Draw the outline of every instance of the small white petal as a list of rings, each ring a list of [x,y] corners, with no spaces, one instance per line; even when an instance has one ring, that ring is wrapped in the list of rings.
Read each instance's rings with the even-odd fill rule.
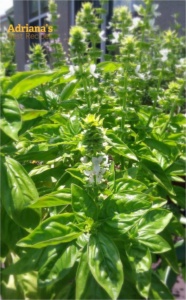
[[[93,174],[93,172],[89,170],[85,170],[84,173],[86,176],[92,176]]]
[[[88,161],[87,157],[83,157],[79,160],[83,163],[87,163]]]

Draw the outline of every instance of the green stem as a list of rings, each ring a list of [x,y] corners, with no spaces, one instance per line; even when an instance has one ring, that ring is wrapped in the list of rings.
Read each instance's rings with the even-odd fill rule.
[[[122,112],[121,126],[121,130],[125,131],[124,130],[125,124],[126,119],[124,114],[126,114],[126,105],[127,89],[127,71],[125,71],[124,74],[124,89],[123,96],[121,100],[122,110],[123,114]],[[122,138],[124,138],[124,132],[122,135]]]
[[[162,130],[161,134],[162,136],[165,132],[170,122],[170,121],[172,118],[174,114],[175,106],[175,102],[172,106],[169,117],[168,121],[166,122]]]
[[[46,107],[48,107],[48,103],[46,94],[45,93],[45,89],[42,83],[41,85],[41,89],[40,89],[45,103],[46,105]]]
[[[148,121],[146,126],[148,127],[154,115],[157,104],[157,103],[159,92],[160,87],[162,79],[162,73],[161,71],[159,78],[157,88],[157,94],[155,99],[153,105],[152,109],[151,114]]]

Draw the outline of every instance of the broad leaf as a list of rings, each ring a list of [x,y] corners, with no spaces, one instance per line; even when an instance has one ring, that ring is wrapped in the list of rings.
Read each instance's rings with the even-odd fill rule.
[[[32,120],[45,115],[49,112],[46,110],[42,110],[30,109],[26,109],[22,114],[22,120],[25,121]]]
[[[83,299],[82,297],[84,293],[87,288],[87,283],[90,272],[90,270],[88,264],[87,249],[86,247],[84,251],[82,254],[80,259],[79,264],[76,275],[76,300]]]
[[[105,291],[96,281],[90,271],[90,269],[88,263],[88,256],[87,249],[86,247],[83,253],[82,253],[76,275],[76,294],[75,299],[79,300],[82,299],[108,299],[109,297],[107,293]]]
[[[172,294],[169,290],[159,278],[155,273],[152,273],[152,281],[150,293],[150,299],[159,300],[163,300],[161,299],[168,300],[166,299],[173,300],[174,300],[174,298]]]
[[[18,133],[21,128],[22,124],[21,115],[18,103],[16,100],[9,96],[3,96],[2,94],[1,99],[1,111],[0,128],[7,136],[16,141],[17,139],[18,141]]]
[[[140,232],[147,231],[149,231],[153,233],[153,234],[157,234],[164,230],[164,229],[169,223],[173,216],[173,215],[170,211],[163,209],[154,209],[150,210],[144,215],[139,223],[139,227],[138,225],[139,230],[139,235],[141,234]]]
[[[52,283],[53,284],[58,281],[63,279],[70,271],[73,266],[77,260],[79,255],[79,251],[75,243],[68,243],[64,246],[62,254],[58,256],[56,260],[51,259],[40,269],[39,274],[39,287],[44,286]]]
[[[155,181],[161,186],[171,195],[175,195],[172,185],[168,177],[167,176],[165,171],[161,168],[159,164],[156,163],[146,159],[144,159],[143,158],[142,163],[148,170]]]
[[[171,267],[175,273],[179,274],[179,269],[178,262],[174,245],[171,234],[169,233],[167,229],[160,235],[167,241],[171,248],[170,250],[162,254],[162,256]]]
[[[149,234],[149,232],[148,231],[144,231],[143,234],[138,237],[139,242],[145,245],[150,248],[150,250],[154,253],[163,253],[169,251],[171,248],[169,244],[160,236],[159,235],[155,235]]]
[[[102,286],[112,299],[117,299],[121,289],[124,279],[122,262],[121,262],[118,250],[114,243],[106,236],[100,233],[96,235],[92,235],[88,247],[88,260],[90,269],[92,274],[98,283]]]
[[[119,193],[115,194],[111,197],[108,198],[104,201],[102,210],[104,215],[112,217],[116,214],[132,214],[131,216],[137,215],[141,216],[142,211],[143,213],[151,207],[151,201],[154,199],[147,194],[130,192],[127,191],[126,193]]]
[[[3,205],[8,215],[19,225],[23,227],[28,229],[33,228],[39,223],[40,219],[40,211],[29,208],[29,205],[37,199],[38,199],[38,194],[35,186],[32,180],[28,175],[24,168],[15,160],[6,156],[2,161],[2,169],[3,173],[2,182],[2,199]]]
[[[78,83],[77,80],[74,80],[72,81],[65,86],[60,96],[60,99],[63,100],[67,100],[75,93],[76,89]]]
[[[82,177],[82,173],[76,168],[68,168],[70,169],[66,169],[66,173],[67,171],[71,176],[75,178],[84,184],[85,184],[85,181]]]
[[[74,215],[70,213],[66,213],[61,215],[56,215],[47,219],[32,231],[29,235],[18,242],[17,245],[21,247],[25,247],[40,248],[51,245],[56,245],[61,243],[65,243],[71,241],[75,239],[82,234],[78,227],[74,225]]]
[[[38,199],[37,201],[30,205],[32,206],[29,206],[33,208],[50,207],[63,205],[67,205],[71,204],[71,196],[70,189],[64,189],[66,188],[59,190],[43,196]]]
[[[97,68],[102,70],[104,72],[113,72],[117,70],[121,67],[121,64],[117,62],[107,61],[103,62],[102,62],[97,65]]]
[[[151,284],[151,255],[149,249],[142,245],[137,244],[133,244],[129,249],[127,252],[128,257],[134,271],[136,284],[136,287],[141,296],[145,297],[143,298],[148,298],[150,286]]]
[[[6,83],[6,86],[5,91],[7,92],[9,90],[13,89],[13,87],[19,83],[19,82],[28,77],[32,75],[34,75],[39,73],[42,71],[37,70],[31,71],[19,72],[12,76],[11,75],[10,82],[9,81],[7,85]]]
[[[11,90],[9,94],[14,97],[17,98],[18,98],[24,93],[33,89],[42,84],[46,83],[50,81],[54,78],[56,74],[55,72],[50,72],[52,73],[45,73],[35,74],[25,78],[17,83]]]
[[[72,207],[78,221],[83,221],[87,218],[97,219],[97,208],[95,203],[91,197],[81,188],[78,186],[74,184],[73,183],[71,188],[72,196]]]

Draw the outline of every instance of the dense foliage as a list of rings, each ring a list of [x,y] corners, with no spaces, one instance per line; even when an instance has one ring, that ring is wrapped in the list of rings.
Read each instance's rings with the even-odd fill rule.
[[[133,18],[127,7],[115,8],[107,37],[107,52],[104,63],[98,61],[102,54],[99,48],[102,39],[106,39],[106,34],[100,31],[105,1],[101,1],[102,6],[94,9],[90,3],[84,3],[76,18],[76,25],[70,29],[69,49],[71,65],[65,63],[52,71],[45,71],[36,54],[44,60],[41,47],[37,46],[31,53],[32,70],[18,73],[10,77],[1,76],[1,146],[2,198],[1,215],[3,220],[1,229],[2,241],[1,261],[3,266],[1,288],[3,299],[174,299],[171,293],[171,288],[177,275],[184,272],[183,240],[185,219],[183,215],[185,202],[183,185],[185,172],[184,165],[184,82],[183,77],[186,65],[184,54],[184,37],[180,37],[177,32],[177,22],[174,30],[159,31],[155,23],[158,6],[153,4],[151,0],[145,0],[145,6],[134,6],[139,16]]]

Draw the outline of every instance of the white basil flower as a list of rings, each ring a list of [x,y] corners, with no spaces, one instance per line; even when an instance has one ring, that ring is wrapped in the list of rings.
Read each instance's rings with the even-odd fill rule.
[[[93,77],[98,78],[99,76],[98,72],[97,74],[96,72],[95,74],[96,66],[95,64],[91,64],[90,67],[90,72]]]
[[[106,41],[107,39],[108,38],[104,37],[105,31],[103,29],[99,34],[99,36],[102,41]]]
[[[153,4],[152,7],[152,13],[154,17],[157,17],[161,15],[161,13],[156,11],[158,9],[159,5],[160,4]]]
[[[133,4],[133,7],[135,11],[139,13],[141,8],[141,6],[139,5]]]
[[[149,22],[149,26],[152,28],[154,28],[155,21],[154,17],[153,19],[150,19]]]
[[[69,67],[69,71],[70,71],[66,76],[65,74],[64,78],[67,79],[72,76],[75,75],[76,71],[80,70],[79,69],[79,66],[75,66],[71,65]]]
[[[149,76],[150,72],[145,73],[141,73],[139,72],[141,67],[142,66],[138,65],[137,66],[135,70],[135,73],[139,78],[143,80],[151,78],[150,77],[150,74]]]
[[[114,37],[111,41],[112,44],[120,42],[119,41],[119,37],[120,33],[118,32],[113,32],[113,37]]]
[[[101,183],[102,179],[102,175],[100,174],[96,176],[96,183],[99,184]]]
[[[137,17],[134,17],[132,20],[132,26],[129,27],[129,31],[133,30],[139,26],[141,22],[141,18]]]
[[[168,55],[170,51],[169,49],[163,49],[159,51],[161,55],[162,56],[161,61],[164,62],[168,59]]]
[[[91,170],[85,170],[84,173],[86,176],[90,176],[94,174],[93,173]]]
[[[88,161],[87,157],[83,156],[85,157],[83,157],[79,160],[83,163],[87,163]]]
[[[52,15],[49,13],[47,13],[47,15],[46,20],[50,22],[52,18]]]
[[[108,22],[108,26],[105,28],[110,29],[111,28],[113,24],[110,22]]]

